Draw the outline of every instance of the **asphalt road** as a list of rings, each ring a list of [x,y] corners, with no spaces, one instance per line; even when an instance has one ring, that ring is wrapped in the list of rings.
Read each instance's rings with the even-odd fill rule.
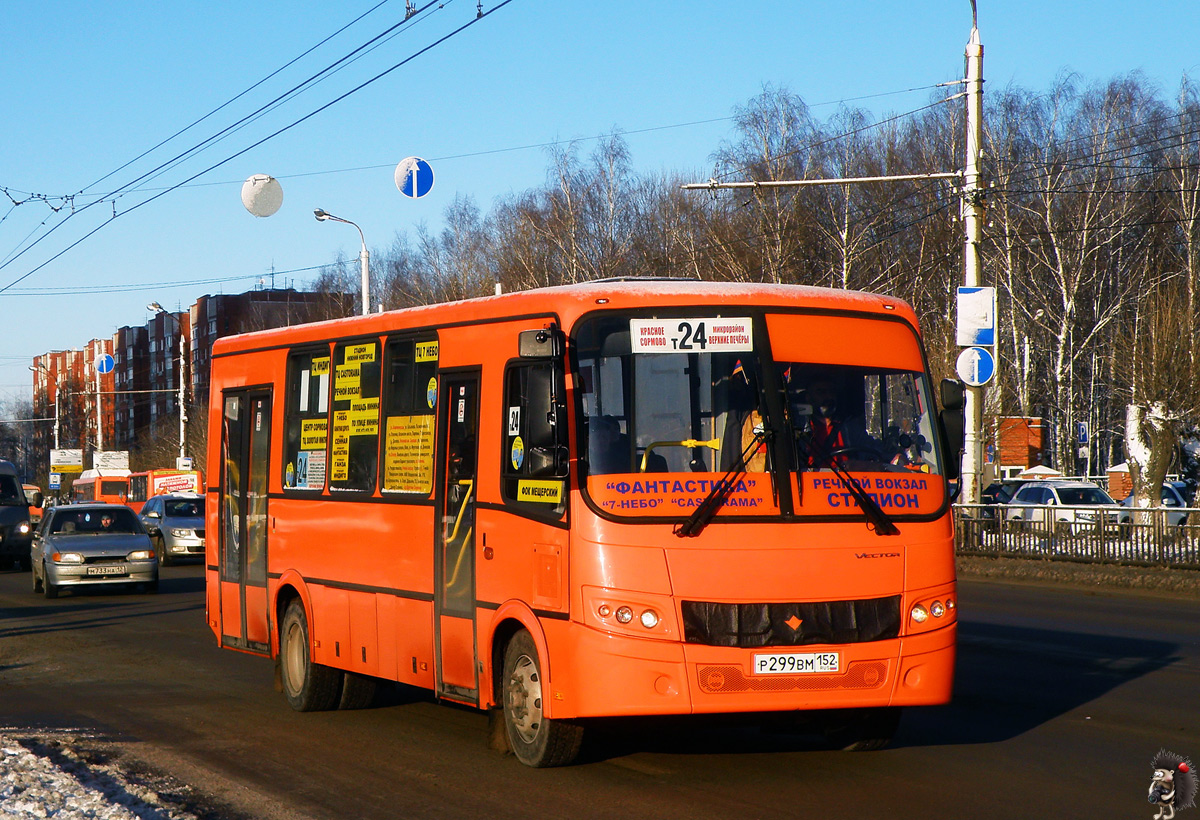
[[[294,714],[274,688],[271,661],[218,649],[204,622],[200,566],[166,568],[158,595],[117,592],[76,593],[50,602],[31,593],[28,573],[0,571],[0,730],[7,734],[51,730],[87,739],[126,765],[161,772],[188,786],[211,818],[618,818],[879,818],[1154,817],[1146,798],[1153,755],[1161,746],[1200,760],[1200,602],[1190,597],[964,579],[960,591],[960,649],[954,702],[947,706],[906,712],[894,745],[879,753],[828,752],[817,737],[741,721],[658,719],[605,724],[591,734],[579,766],[533,771],[486,747],[486,717],[472,711],[437,704],[413,689],[389,690],[372,709],[348,712]]]

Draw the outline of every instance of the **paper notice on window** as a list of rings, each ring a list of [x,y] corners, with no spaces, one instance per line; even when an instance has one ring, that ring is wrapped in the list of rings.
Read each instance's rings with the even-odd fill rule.
[[[432,490],[434,439],[434,414],[425,415],[388,417],[386,427],[384,470],[384,491],[407,492],[427,494]]]

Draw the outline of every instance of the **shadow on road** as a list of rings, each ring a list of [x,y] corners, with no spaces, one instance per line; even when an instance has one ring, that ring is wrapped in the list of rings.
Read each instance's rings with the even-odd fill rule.
[[[1011,739],[1074,710],[1135,679],[1178,661],[1178,646],[1170,642],[1114,637],[1055,630],[960,622],[956,684],[952,702],[948,706],[909,710],[895,745],[928,745],[990,743]]]
[[[995,743],[1009,740],[1076,709],[1131,681],[1177,661],[1177,646],[1173,643],[1092,635],[1073,632],[979,624],[960,624],[956,685],[951,705],[907,708],[891,748]],[[588,737],[583,757],[593,762],[645,751],[676,755],[764,753],[829,749],[815,726],[795,717],[769,715],[623,719],[598,722]]]

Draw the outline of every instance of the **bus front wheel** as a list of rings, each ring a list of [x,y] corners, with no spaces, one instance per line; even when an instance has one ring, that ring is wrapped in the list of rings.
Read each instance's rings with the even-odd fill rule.
[[[504,659],[502,689],[504,718],[510,747],[517,758],[525,765],[538,768],[568,765],[577,757],[582,742],[583,728],[577,724],[545,718],[543,707],[543,680],[536,646],[529,632],[522,630],[515,634],[506,648]]]
[[[339,704],[342,672],[314,662],[311,658],[309,634],[306,614],[302,603],[298,598],[288,604],[281,626],[280,643],[282,689],[292,709],[300,712],[330,710]]]

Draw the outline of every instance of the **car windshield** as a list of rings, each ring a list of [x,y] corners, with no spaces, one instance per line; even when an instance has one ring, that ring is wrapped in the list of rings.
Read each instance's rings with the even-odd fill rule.
[[[1086,487],[1082,488],[1058,488],[1058,494],[1062,505],[1067,506],[1086,505],[1115,504],[1115,501],[1102,490],[1094,487]]]
[[[0,474],[0,506],[24,506],[27,504],[22,486],[20,484],[15,477],[10,475]]]
[[[165,515],[168,517],[177,517],[196,518],[204,516],[204,499],[186,500],[178,500],[172,499],[165,501]]]
[[[127,508],[113,508],[109,509],[60,510],[56,512],[50,527],[51,534],[72,535],[89,535],[110,533],[133,534],[142,532],[140,525],[131,510]]]

